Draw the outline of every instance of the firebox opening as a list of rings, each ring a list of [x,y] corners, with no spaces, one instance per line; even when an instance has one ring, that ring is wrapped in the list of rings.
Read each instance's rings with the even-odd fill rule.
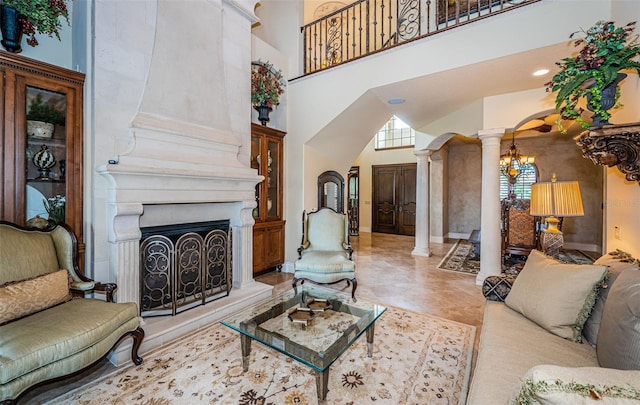
[[[232,285],[231,229],[229,220],[212,221],[158,226],[141,228],[142,234],[140,245],[140,307],[142,316],[175,315],[188,309],[203,305],[209,302],[229,295]]]

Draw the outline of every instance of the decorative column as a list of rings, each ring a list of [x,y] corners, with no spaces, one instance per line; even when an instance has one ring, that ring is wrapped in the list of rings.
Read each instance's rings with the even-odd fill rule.
[[[496,129],[482,130],[477,133],[482,145],[481,224],[481,255],[480,271],[476,279],[476,284],[481,285],[486,277],[494,275],[500,275],[502,271],[501,264],[500,206],[499,187],[499,175],[500,143],[504,133],[504,128]]]
[[[140,306],[140,268],[139,264],[140,256],[140,246],[141,232],[139,223],[143,210],[143,205],[138,203],[111,203],[110,208],[113,221],[109,234],[109,239],[111,252],[110,269],[111,273],[116,275],[118,287],[115,294],[115,302],[133,302]]]
[[[415,246],[412,252],[412,256],[423,256],[427,257],[431,256],[429,245],[430,237],[430,205],[429,182],[430,173],[429,172],[429,158],[433,152],[429,150],[422,150],[414,152],[417,158],[416,197],[416,212],[415,235]]]
[[[232,265],[233,269],[233,288],[243,288],[255,282],[253,275],[253,226],[255,221],[252,215],[252,211],[257,205],[256,201],[254,199],[243,201],[237,204],[240,206],[236,212],[240,213],[232,219],[232,247],[233,261]]]

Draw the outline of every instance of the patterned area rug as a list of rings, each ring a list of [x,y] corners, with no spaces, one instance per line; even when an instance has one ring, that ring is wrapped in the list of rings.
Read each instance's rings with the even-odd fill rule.
[[[475,255],[473,249],[473,244],[467,240],[458,240],[450,250],[442,261],[438,264],[437,268],[443,270],[449,270],[474,275],[478,273],[480,269],[480,261],[475,259]]]
[[[318,404],[315,376],[311,368],[257,342],[253,342],[249,370],[246,374],[242,372],[239,334],[220,324],[214,324],[151,354],[147,354],[142,365],[122,369],[91,384],[52,400],[49,404],[134,404],[157,405],[180,404],[237,404],[241,405],[276,404]],[[476,327],[392,307],[388,308],[375,325],[374,351],[372,359],[367,357],[366,340],[364,334],[331,366],[326,404],[465,404]]]

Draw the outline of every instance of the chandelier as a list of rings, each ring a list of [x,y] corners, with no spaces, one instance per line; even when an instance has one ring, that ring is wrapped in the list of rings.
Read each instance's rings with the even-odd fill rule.
[[[536,161],[534,156],[521,155],[515,143],[515,131],[512,135],[512,142],[507,152],[500,156],[500,170],[503,175],[507,177],[510,185],[514,185],[523,172],[523,166],[527,164],[532,164]]]

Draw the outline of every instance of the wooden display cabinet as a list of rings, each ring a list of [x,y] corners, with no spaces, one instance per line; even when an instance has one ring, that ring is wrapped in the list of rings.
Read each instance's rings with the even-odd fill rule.
[[[283,172],[282,168],[283,156],[283,140],[285,133],[275,129],[252,123],[251,148],[251,167],[258,170],[258,174],[266,178],[256,186],[256,196],[257,206],[253,212],[255,223],[253,233],[253,275],[259,275],[275,268],[279,270],[284,262],[284,229],[285,223],[282,212],[283,198]]]
[[[27,226],[27,221],[36,217],[48,218],[44,200],[58,196],[65,198],[63,213],[64,222],[70,226],[78,239],[80,271],[84,271],[83,202],[83,98],[84,74],[0,50],[0,106],[0,113],[3,123],[2,137],[0,141],[0,174],[4,181],[0,186],[0,219]],[[34,109],[32,102],[37,99],[41,106],[46,106],[62,120],[53,125],[53,131],[50,135],[40,129],[44,125],[28,121],[27,114]],[[52,166],[44,169],[36,166],[33,159],[43,147],[51,153],[46,158],[39,160],[40,165]]]

